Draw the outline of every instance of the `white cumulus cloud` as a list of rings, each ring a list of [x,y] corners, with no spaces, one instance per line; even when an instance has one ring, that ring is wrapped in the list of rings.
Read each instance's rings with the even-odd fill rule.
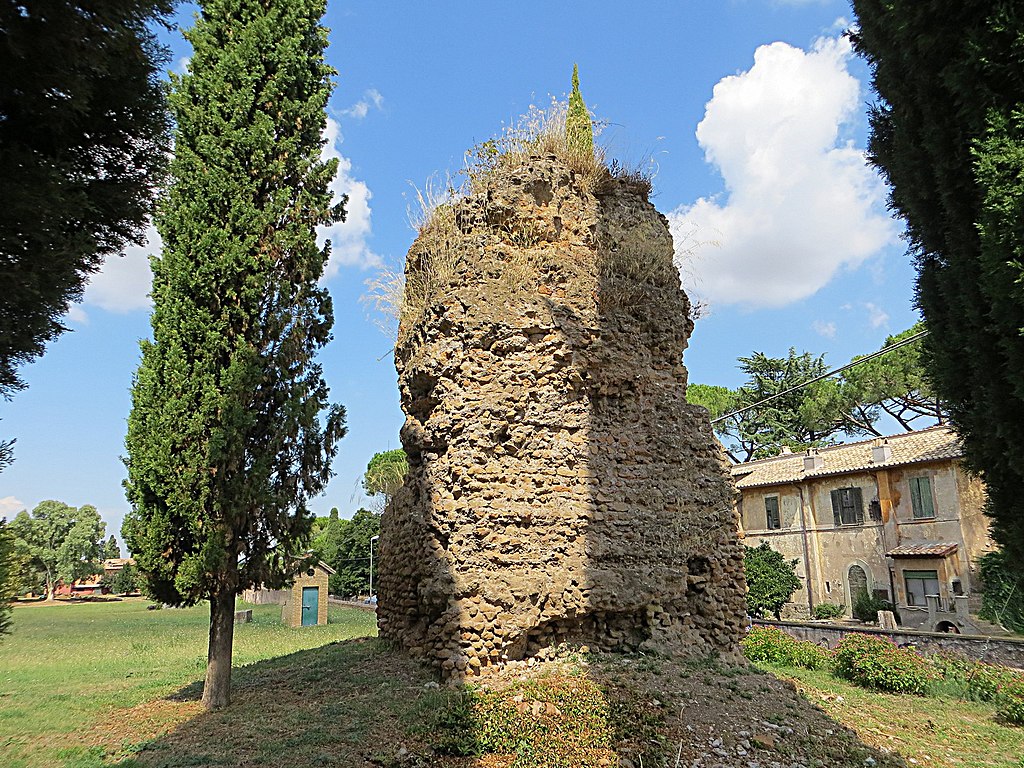
[[[91,276],[84,295],[84,303],[113,312],[124,313],[152,306],[149,295],[152,279],[148,256],[158,253],[161,247],[161,241],[155,227],[151,224],[146,231],[146,242],[141,246],[129,245],[122,255],[108,257],[100,271]],[[72,307],[69,317],[75,319]]]
[[[348,198],[346,222],[318,229],[318,240],[322,246],[328,238],[332,243],[332,253],[325,271],[325,279],[332,277],[342,265],[366,268],[380,264],[380,258],[370,250],[366,242],[371,233],[369,201],[372,195],[366,183],[353,178],[351,161],[340,153],[338,146],[341,140],[340,125],[328,117],[325,133],[326,143],[322,157],[339,159],[338,170],[330,188],[336,199],[347,193]],[[148,255],[160,252],[162,243],[154,225],[146,229],[146,242],[141,246],[128,246],[122,255],[108,257],[100,270],[91,276],[86,288],[82,304],[70,307],[66,317],[79,325],[89,321],[84,306],[93,306],[113,312],[122,313],[149,308],[152,277]]]
[[[872,328],[878,328],[889,323],[889,315],[882,308],[875,304],[867,301],[864,306],[868,313],[868,321]]]
[[[885,186],[865,163],[864,152],[842,137],[842,129],[858,117],[861,99],[859,82],[846,70],[852,47],[846,38],[820,38],[808,52],[779,42],[757,48],[752,69],[719,81],[695,134],[708,162],[721,173],[726,193],[677,207],[669,216],[674,236],[694,230],[698,241],[713,242],[715,246],[699,248],[695,258],[678,254],[685,285],[688,271],[696,276],[689,288],[712,304],[740,304],[752,307],[779,307],[810,296],[824,286],[842,268],[854,268],[896,239],[896,226],[884,211]]]
[[[331,256],[324,277],[329,278],[336,274],[341,266],[357,266],[363,269],[382,264],[380,257],[369,248],[367,241],[371,233],[371,209],[369,204],[372,194],[366,183],[353,177],[351,161],[342,155],[338,147],[342,140],[340,123],[328,117],[325,132],[326,144],[323,151],[323,158],[338,158],[338,170],[330,188],[336,200],[347,193],[346,221],[331,226],[318,228],[318,236],[321,242],[330,239],[332,246]]]
[[[362,119],[366,117],[371,108],[379,110],[383,108],[383,96],[375,89],[368,89],[364,94],[362,98],[350,107],[341,111],[341,115],[358,119]]]
[[[837,332],[837,325],[833,322],[827,322],[820,320],[815,320],[812,324],[812,328],[815,332],[824,337],[830,339],[834,339]]]

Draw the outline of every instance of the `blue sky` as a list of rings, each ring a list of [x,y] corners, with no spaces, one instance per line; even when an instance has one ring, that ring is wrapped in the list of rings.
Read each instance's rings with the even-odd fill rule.
[[[346,518],[365,502],[358,482],[372,453],[397,447],[401,418],[390,340],[363,297],[380,264],[399,266],[414,236],[407,214],[417,186],[461,167],[465,149],[498,133],[521,113],[567,92],[573,64],[578,62],[584,98],[609,125],[602,137],[611,154],[654,172],[655,205],[670,218],[678,243],[697,244],[693,255],[679,254],[686,288],[711,309],[698,323],[685,358],[691,381],[735,386],[743,381],[734,361],[756,350],[781,357],[789,347],[820,353],[835,366],[879,347],[887,336],[915,323],[912,270],[896,224],[885,212],[885,187],[862,160],[866,138],[867,72],[841,35],[853,19],[848,3],[828,0],[690,0],[686,2],[434,2],[362,0],[330,3],[325,23],[331,30],[328,60],[339,72],[330,108],[330,151],[343,160],[335,189],[350,194],[349,220],[329,233],[335,248],[328,283],[336,308],[335,339],[321,354],[333,398],[348,408],[349,435],[342,441],[328,492],[310,504],[321,515],[336,505]],[[148,335],[148,253],[157,243],[132,249],[93,278],[82,303],[68,310],[69,332],[22,372],[29,388],[0,405],[0,435],[17,438],[15,464],[0,475],[0,515],[10,516],[47,498],[96,506],[115,534],[128,507],[121,489],[123,444],[131,378],[138,361],[138,340]],[[187,46],[178,34],[168,34],[175,69],[186,66]],[[181,25],[191,24],[192,8],[178,13]]]

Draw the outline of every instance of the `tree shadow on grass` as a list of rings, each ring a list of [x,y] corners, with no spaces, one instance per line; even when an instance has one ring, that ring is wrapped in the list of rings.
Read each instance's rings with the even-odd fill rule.
[[[751,667],[646,656],[573,656],[533,667],[517,666],[460,688],[439,687],[432,671],[373,638],[340,642],[236,669],[231,707],[216,713],[199,713],[170,732],[139,747],[121,764],[126,768],[179,768],[185,766],[294,766],[496,768],[586,768],[621,764],[625,766],[747,766],[752,763],[862,768],[870,757],[879,768],[907,768],[900,758],[874,750],[787,685]],[[199,681],[172,694],[167,700],[194,708],[203,688]]]
[[[121,765],[169,768],[180,766],[335,766],[384,765],[383,760],[398,749],[395,745],[407,727],[423,719],[423,693],[435,677],[421,665],[389,650],[375,638],[342,641],[241,667],[233,672],[232,703],[226,710],[200,713],[168,733],[143,745]],[[196,681],[166,698],[186,706],[201,699],[203,681]]]

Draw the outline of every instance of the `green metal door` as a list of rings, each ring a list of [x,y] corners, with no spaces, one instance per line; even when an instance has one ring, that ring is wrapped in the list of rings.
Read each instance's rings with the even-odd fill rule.
[[[318,625],[318,617],[319,588],[315,586],[312,587],[303,587],[302,596],[302,611],[301,622],[302,626]]]

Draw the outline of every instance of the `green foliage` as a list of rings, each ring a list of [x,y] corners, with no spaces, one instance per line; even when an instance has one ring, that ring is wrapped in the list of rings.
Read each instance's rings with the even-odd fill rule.
[[[370,538],[379,535],[381,515],[361,508],[348,520],[339,519],[335,508],[329,518],[318,518],[313,541],[314,552],[337,572],[329,578],[329,593],[345,597],[352,597],[366,593],[369,587],[370,549]]]
[[[512,764],[518,768],[543,765],[552,768],[572,768],[583,765],[590,750],[611,748],[610,706],[599,685],[585,676],[553,675],[536,679],[516,681],[499,689],[467,689],[449,695],[444,706],[440,708],[430,734],[436,750],[445,754],[468,755],[499,754],[516,756]]]
[[[1024,574],[1010,567],[1004,552],[998,550],[982,555],[978,561],[979,571],[984,587],[980,617],[1001,625],[1007,629],[1019,633],[1024,633]]]
[[[376,453],[369,462],[363,480],[363,485],[367,493],[371,495],[383,494],[388,499],[400,488],[408,471],[408,463],[407,456],[402,448],[388,451]]]
[[[842,373],[844,385],[856,401],[877,408],[892,416],[907,432],[920,427],[914,423],[920,419],[944,421],[946,417],[945,411],[933,388],[926,372],[922,358],[924,338],[893,350],[879,357],[864,361]],[[882,349],[890,347],[926,330],[925,324],[921,321],[905,331],[887,337]]]
[[[838,605],[830,603],[819,603],[812,609],[812,615],[813,619],[826,620],[839,618],[845,615],[845,605]]]
[[[572,88],[569,98],[568,108],[565,121],[566,125],[566,144],[569,152],[581,156],[594,156],[594,142],[592,122],[579,88],[578,67],[574,64],[572,79]]]
[[[933,695],[945,695],[973,701],[990,702],[998,701],[1005,686],[1022,679],[1020,673],[1001,666],[985,663],[959,653],[943,652],[927,657],[937,675],[937,679],[932,682],[928,692]]]
[[[917,299],[929,328],[924,357],[936,391],[947,405],[951,421],[962,438],[968,464],[983,475],[991,504],[992,534],[1008,555],[1007,566],[1016,573],[1024,570],[1024,433],[1008,426],[1024,423],[1024,301],[1020,300],[1024,265],[1024,56],[1020,5],[1010,0],[854,0],[858,31],[852,36],[857,50],[868,61],[879,102],[872,108],[869,157],[891,184],[890,206],[903,219],[918,269]]]
[[[843,637],[835,651],[834,671],[840,677],[860,686],[895,693],[925,694],[928,685],[938,676],[926,660],[913,651],[899,648],[889,638],[853,633]]]
[[[783,447],[796,451],[835,444],[839,434],[857,435],[878,434],[874,426],[878,410],[861,404],[850,387],[834,379],[824,379],[787,394],[781,394],[828,371],[823,357],[791,348],[786,358],[772,358],[760,352],[738,359],[740,369],[748,378],[746,383],[734,391],[721,387],[690,385],[687,399],[707,407],[713,419],[740,409],[747,409],[715,425],[716,432],[734,461],[742,462],[777,455]],[[747,407],[778,395],[782,396],[755,407]]]
[[[999,703],[997,710],[997,717],[1007,723],[1024,727],[1024,678],[1020,678],[1006,685],[1001,689]]]
[[[52,596],[58,579],[67,583],[99,573],[105,526],[95,508],[89,504],[77,509],[59,501],[47,500],[37,505],[30,515],[26,510],[19,513],[10,524],[10,530],[16,539],[15,544],[27,559],[27,565],[34,573],[40,573],[48,596]]]
[[[853,598],[852,616],[862,622],[877,622],[877,615],[879,611],[892,611],[897,622],[900,622],[900,615],[896,607],[893,603],[862,590]]]
[[[105,545],[102,548],[102,559],[121,559],[121,550],[114,535],[111,534]]]
[[[714,419],[727,414],[738,408],[737,401],[737,393],[722,386],[698,384],[691,384],[687,387],[686,396],[689,403],[702,406],[708,410],[710,418]]]
[[[832,662],[832,654],[828,649],[808,641],[798,641],[780,629],[773,627],[764,627],[756,626],[751,628],[741,643],[741,649],[745,656],[751,661],[789,667],[800,667],[808,669],[828,669]]]
[[[157,44],[153,28],[174,6],[165,0],[120,0],[85,4],[68,0],[0,4],[0,25],[5,42],[0,48],[0,209],[0,282],[4,287],[4,301],[0,303],[0,397],[24,387],[15,369],[41,354],[46,344],[65,330],[61,322],[69,304],[80,299],[87,277],[131,241],[142,245],[153,198],[161,185],[168,149],[168,122],[158,70],[167,57]]]
[[[772,549],[767,542],[763,542],[757,547],[745,547],[744,566],[748,591],[747,597],[748,609],[752,615],[763,618],[768,612],[779,619],[781,609],[792,597],[795,592],[802,587],[802,583],[795,573],[796,560],[787,561],[782,554]]]
[[[875,425],[882,411],[892,416],[907,430],[919,428],[915,421],[921,418],[944,420],[945,414],[932,389],[921,361],[922,341],[897,349],[847,370],[840,379],[824,379],[715,424],[716,432],[733,459],[740,462],[777,455],[783,447],[796,451],[835,444],[840,436],[881,435]],[[773,358],[759,352],[738,360],[740,369],[748,376],[747,382],[737,389],[697,384],[690,385],[687,394],[688,401],[708,408],[712,420],[784,392],[827,372],[824,357],[790,349],[786,358]],[[920,323],[905,332],[887,338],[883,350],[923,330],[924,325]]]
[[[112,575],[105,575],[101,581],[101,585],[111,593],[117,595],[137,593],[144,586],[144,580],[138,570],[130,564],[126,564]]]
[[[290,554],[308,543],[312,518],[305,503],[326,486],[337,440],[345,434],[343,407],[332,405],[315,354],[330,339],[333,316],[330,294],[320,283],[330,248],[316,245],[316,228],[343,220],[344,202],[332,203],[329,187],[338,162],[320,158],[333,70],[323,61],[328,32],[319,24],[324,0],[271,0],[257,4],[236,0],[210,0],[186,37],[193,50],[188,74],[173,76],[169,100],[176,127],[170,183],[156,219],[164,250],[153,261],[153,338],[142,343],[142,360],[134,381],[127,439],[127,495],[132,507],[122,532],[155,599],[177,605],[226,600],[250,585],[281,586],[288,575]]]
[[[10,601],[19,593],[19,570],[18,553],[15,543],[15,538],[5,519],[0,518],[0,637],[10,631],[11,612]]]

